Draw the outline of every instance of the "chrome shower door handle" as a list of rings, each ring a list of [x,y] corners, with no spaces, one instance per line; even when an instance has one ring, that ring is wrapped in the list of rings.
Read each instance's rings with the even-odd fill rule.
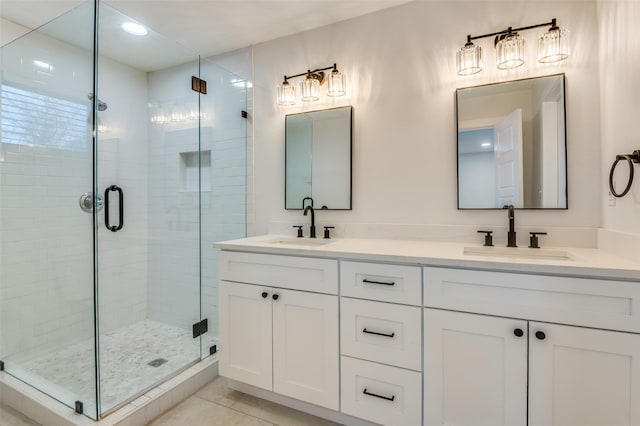
[[[105,224],[106,228],[113,232],[116,232],[122,229],[123,225],[123,189],[115,185],[111,185],[105,189]],[[118,192],[119,210],[119,221],[117,226],[110,224],[109,213],[109,194],[114,191]]]
[[[86,192],[79,198],[79,205],[82,210],[87,213],[93,213],[94,209],[94,192]],[[95,206],[97,211],[102,210],[104,203],[103,196],[98,192],[95,201]]]

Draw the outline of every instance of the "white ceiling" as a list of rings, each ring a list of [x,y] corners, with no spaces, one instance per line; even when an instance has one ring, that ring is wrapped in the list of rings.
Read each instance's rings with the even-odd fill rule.
[[[109,5],[150,28],[168,39],[204,56],[214,55],[355,17],[408,2],[408,0],[201,0],[102,0],[103,4]],[[30,29],[37,28],[70,10],[88,2],[76,0],[0,0],[0,16]],[[68,42],[78,38],[77,31],[68,21],[64,25],[52,23],[50,31],[45,28],[45,33]],[[145,70],[158,69],[172,64],[170,60],[165,65],[156,58],[153,63],[143,67],[135,65],[135,54],[128,59],[123,51],[119,60]],[[114,52],[126,46],[119,41],[114,43]],[[77,16],[86,16],[79,12]]]

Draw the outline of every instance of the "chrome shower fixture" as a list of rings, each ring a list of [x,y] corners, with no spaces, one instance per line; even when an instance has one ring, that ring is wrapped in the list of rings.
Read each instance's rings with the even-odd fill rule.
[[[105,102],[104,102],[98,98],[97,103],[98,111],[105,111],[108,107],[107,103]],[[95,100],[94,99],[94,95],[93,93],[89,93],[88,95],[88,99],[91,101]]]

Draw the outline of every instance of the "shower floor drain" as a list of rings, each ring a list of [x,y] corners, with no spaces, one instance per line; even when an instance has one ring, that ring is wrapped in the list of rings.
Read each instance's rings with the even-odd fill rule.
[[[154,367],[158,367],[162,365],[167,362],[167,360],[162,358],[158,358],[148,363],[148,365]]]

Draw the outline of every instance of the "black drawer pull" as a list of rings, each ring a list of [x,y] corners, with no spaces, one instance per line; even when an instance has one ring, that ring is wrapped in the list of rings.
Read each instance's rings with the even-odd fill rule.
[[[378,332],[370,331],[365,328],[361,331],[364,333],[370,334],[387,337],[392,338],[395,336],[395,333],[387,334]]]
[[[388,397],[368,392],[366,388],[363,390],[363,394],[369,395],[370,396],[375,397],[393,402],[395,399],[395,395]]]
[[[383,285],[394,286],[395,284],[395,282],[386,282],[371,280],[367,279],[363,279],[362,282],[365,283]]]

